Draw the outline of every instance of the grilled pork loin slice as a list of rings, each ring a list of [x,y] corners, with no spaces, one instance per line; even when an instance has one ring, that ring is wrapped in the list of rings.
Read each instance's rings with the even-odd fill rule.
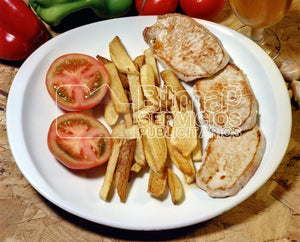
[[[179,79],[186,82],[192,81],[204,77],[209,77],[224,67],[229,62],[229,56],[216,36],[212,34],[209,30],[188,16],[175,13],[163,15],[157,17],[157,22],[153,25],[144,29],[143,34],[144,39],[148,44],[152,50],[154,55],[164,68],[173,70]]]
[[[209,126],[210,130],[218,134],[227,135],[235,135],[246,130],[253,128],[256,123],[258,108],[258,104],[253,94],[248,81],[243,73],[236,65],[229,63],[226,67],[217,74],[212,77],[199,80],[194,86],[195,90],[200,97],[200,107],[204,122]]]
[[[251,130],[247,131],[238,136],[231,136],[227,137],[223,136],[215,136],[208,141],[208,144],[203,155],[203,163],[196,175],[196,184],[202,189],[206,191],[212,197],[223,197],[232,196],[238,193],[242,187],[244,187],[251,177],[253,176],[261,162],[265,149],[265,139],[259,128],[256,126]]]

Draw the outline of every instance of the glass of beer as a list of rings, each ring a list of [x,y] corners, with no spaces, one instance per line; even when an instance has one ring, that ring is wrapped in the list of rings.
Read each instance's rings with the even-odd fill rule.
[[[272,59],[275,59],[279,54],[281,47],[280,39],[275,32],[268,27],[280,22],[287,13],[291,5],[292,0],[229,0],[229,3],[233,11],[240,21],[247,26],[242,27],[239,31],[253,40],[258,44],[269,54]]]

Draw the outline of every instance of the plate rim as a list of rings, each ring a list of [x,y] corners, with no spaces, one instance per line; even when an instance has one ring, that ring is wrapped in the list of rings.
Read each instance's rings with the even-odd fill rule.
[[[26,68],[40,51],[47,48],[47,46],[51,44],[52,39],[51,39],[35,51],[22,65],[16,75],[11,86],[7,100],[6,119],[7,133],[8,139],[12,154],[19,169],[26,179],[36,191],[52,203],[66,211],[70,212],[76,216],[89,220],[96,223],[100,223],[89,219],[77,211],[62,206],[60,201],[54,199],[46,192],[37,185],[36,182],[33,182],[28,170],[19,163],[20,159],[24,159],[24,154],[18,153],[17,149],[22,139],[16,140],[15,133],[20,132],[23,139],[24,132],[20,126],[14,127],[18,123],[17,119],[22,119],[22,114],[23,110],[17,115],[13,115],[13,111],[18,109],[16,102],[13,99],[14,95],[19,92],[20,87],[15,85],[21,85],[21,89],[27,86],[25,82],[18,81],[23,73],[24,68]],[[236,206],[254,193],[254,192],[243,197],[242,200],[238,200],[222,212],[216,212],[213,216],[209,216],[203,220],[192,221],[184,224],[175,223],[170,226],[166,225],[164,227],[158,228],[154,226],[149,226],[148,228],[135,226],[125,226],[124,224],[112,223],[111,224],[101,223],[103,225],[122,229],[137,230],[162,230],[178,228],[187,226],[202,222],[221,214]],[[126,17],[101,21],[81,26],[65,32],[53,38],[56,42],[67,34],[71,34],[75,31],[80,31],[80,29],[92,25],[105,24],[117,21],[117,22],[122,21],[125,19],[150,18],[155,20],[157,16],[129,16],[131,17]],[[239,37],[248,41],[248,39],[228,27],[212,22],[204,20],[196,20],[208,26],[214,26],[223,31],[240,35]],[[289,141],[292,125],[292,116],[291,109],[286,109],[286,118],[280,121],[285,125],[289,125],[289,132],[283,134]],[[280,161],[274,170],[270,171],[271,175],[265,178],[263,184],[268,180],[278,167],[281,162],[289,143],[287,141],[285,145],[281,150],[276,152],[281,153]],[[284,95],[285,96],[282,103],[277,104],[286,107],[290,103],[288,98],[287,90]],[[269,57],[264,53],[262,57],[270,62]],[[280,73],[274,62],[271,63],[278,71]],[[30,159],[30,157],[27,153],[26,159]],[[275,90],[279,95],[279,90]],[[26,144],[20,144],[22,145],[26,147]],[[39,60],[35,60],[36,63]],[[276,76],[276,73],[272,74]]]

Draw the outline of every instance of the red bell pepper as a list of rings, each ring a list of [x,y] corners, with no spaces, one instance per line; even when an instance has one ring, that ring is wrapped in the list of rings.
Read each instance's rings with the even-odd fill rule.
[[[48,40],[48,34],[47,30],[45,26],[22,0],[0,0],[0,59],[16,61],[17,60],[23,60],[27,58],[30,54],[42,44]]]

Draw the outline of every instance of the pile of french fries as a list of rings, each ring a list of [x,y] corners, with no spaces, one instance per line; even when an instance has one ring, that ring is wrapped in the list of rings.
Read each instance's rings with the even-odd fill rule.
[[[150,49],[146,49],[143,54],[132,60],[128,54],[120,39],[117,35],[109,44],[110,60],[98,55],[97,60],[104,64],[109,73],[111,79],[110,90],[105,100],[104,118],[107,124],[112,127],[113,147],[111,156],[108,162],[105,177],[99,195],[101,199],[108,201],[111,197],[114,190],[116,189],[121,202],[125,202],[129,191],[129,185],[134,173],[138,173],[144,169],[149,169],[148,192],[151,196],[160,198],[169,190],[173,204],[180,204],[184,198],[184,192],[182,182],[174,170],[175,165],[184,175],[184,182],[190,184],[194,182],[196,173],[194,163],[201,160],[202,155],[195,115],[190,97],[185,89],[172,71],[166,70],[159,73],[156,59]]]

